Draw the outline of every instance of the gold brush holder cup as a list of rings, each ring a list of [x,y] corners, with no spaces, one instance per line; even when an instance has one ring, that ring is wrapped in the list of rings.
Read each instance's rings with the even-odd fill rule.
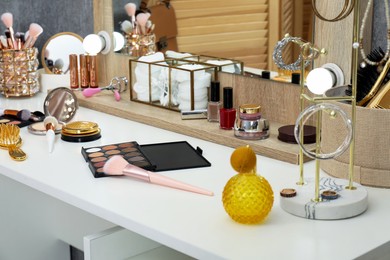
[[[27,48],[29,49],[20,50],[6,49],[0,50],[0,92],[6,97],[19,97],[32,96],[39,91],[39,84],[38,79],[39,75],[37,70],[39,63],[37,58],[38,54],[38,48]]]
[[[124,48],[123,47],[122,52],[134,57],[138,57],[152,54],[156,52],[156,38],[155,34],[149,34],[145,35],[137,34],[130,33],[125,35],[126,41]]]

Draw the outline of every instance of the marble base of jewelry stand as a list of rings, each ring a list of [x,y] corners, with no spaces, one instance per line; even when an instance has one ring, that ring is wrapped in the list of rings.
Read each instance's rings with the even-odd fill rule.
[[[362,213],[367,209],[368,203],[368,195],[367,190],[360,185],[355,183],[353,184],[356,188],[356,190],[344,189],[350,183],[346,180],[327,177],[320,178],[320,195],[322,191],[329,190],[336,191],[339,195],[338,199],[328,200],[323,199],[321,202],[315,202],[312,200],[315,196],[314,192],[315,190],[315,183],[314,179],[306,179],[307,184],[302,186],[295,184],[293,188],[295,189],[297,193],[295,197],[280,197],[280,204],[283,210],[289,213],[303,218],[323,220],[333,220],[349,218],[356,216]]]

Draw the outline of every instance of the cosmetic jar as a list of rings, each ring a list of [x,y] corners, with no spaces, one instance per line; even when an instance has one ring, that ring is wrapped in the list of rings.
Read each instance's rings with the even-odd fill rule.
[[[261,113],[260,112],[261,108],[259,105],[251,104],[246,104],[239,107],[239,114],[235,121],[234,128],[234,135],[238,138],[242,139],[255,140],[259,140],[268,138],[270,133],[269,130],[269,121],[261,117]]]

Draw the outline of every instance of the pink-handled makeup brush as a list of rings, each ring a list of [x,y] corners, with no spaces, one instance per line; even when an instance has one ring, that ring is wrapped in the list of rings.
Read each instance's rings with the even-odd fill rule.
[[[123,157],[119,155],[115,155],[108,160],[105,164],[103,168],[104,173],[114,176],[118,176],[123,175],[146,181],[151,183],[169,187],[182,190],[201,194],[211,196],[215,195],[213,192],[184,183],[167,177],[162,175],[156,174],[152,172],[143,169],[134,165],[128,163]]]
[[[15,44],[15,40],[13,26],[13,17],[12,13],[6,12],[1,15],[1,19],[4,25],[5,25],[9,32],[9,36],[7,36],[7,38],[9,37],[8,48],[13,49]]]
[[[134,28],[135,19],[136,7],[137,6],[133,3],[127,3],[124,7],[127,14],[131,19],[131,21]]]
[[[150,14],[146,13],[139,13],[136,17],[137,24],[140,28],[141,33],[144,34],[145,34],[146,30],[146,26],[148,19],[149,21]]]
[[[28,34],[28,35],[23,46],[23,49],[25,49],[33,47],[34,44],[40,34],[42,34],[43,30],[43,29],[40,25],[35,23],[31,23],[29,27]]]

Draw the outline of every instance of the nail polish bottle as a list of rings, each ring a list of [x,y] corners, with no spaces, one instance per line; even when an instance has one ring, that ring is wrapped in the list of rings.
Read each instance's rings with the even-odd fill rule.
[[[207,114],[207,118],[209,122],[219,122],[219,112],[221,108],[220,95],[220,82],[218,81],[213,81],[211,82],[210,93],[210,100],[208,103]]]
[[[228,130],[232,130],[234,127],[234,125],[236,117],[236,110],[233,106],[233,91],[232,87],[226,87],[224,88],[223,89],[223,108],[220,109],[220,128],[223,129]]]

